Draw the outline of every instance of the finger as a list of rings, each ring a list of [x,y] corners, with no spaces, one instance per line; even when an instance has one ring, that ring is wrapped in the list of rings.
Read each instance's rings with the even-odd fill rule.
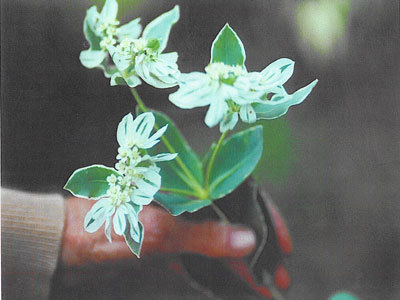
[[[225,225],[215,222],[205,222],[200,224],[184,221],[179,218],[171,216],[168,212],[160,208],[150,206],[146,206],[140,214],[139,218],[143,224],[145,231],[142,247],[141,256],[153,253],[174,253],[191,252],[214,257],[241,257],[250,253],[256,245],[255,236],[253,232],[241,227]],[[81,265],[90,261],[101,262],[109,260],[125,259],[134,257],[125,242],[123,237],[117,235],[112,231],[113,242],[109,243],[101,229],[91,235],[83,230],[83,217],[91,205],[87,200],[75,198],[69,204],[69,211],[67,215],[66,225],[67,229],[64,234],[62,258],[66,264]]]
[[[94,233],[89,233],[84,230],[84,217],[94,203],[85,199],[72,197],[66,200],[66,212],[61,251],[61,257],[63,262],[67,265],[73,265],[78,266],[92,261],[99,262],[105,261],[111,259],[121,259],[129,257],[132,255],[129,249],[126,245],[123,237],[119,236],[112,232],[113,243],[109,243],[104,234],[104,224],[99,230]]]
[[[100,242],[96,243],[93,247],[91,251],[91,260],[95,262],[103,262],[113,260],[121,260],[125,259],[134,258],[133,254],[127,245],[123,237],[116,235],[116,236],[111,243],[105,239]]]
[[[274,274],[274,282],[276,286],[283,290],[287,290],[289,288],[290,282],[290,278],[286,269],[281,265],[279,265]]]
[[[275,230],[280,248],[285,254],[289,254],[292,252],[293,248],[292,242],[288,229],[284,220],[280,214],[279,211],[275,205],[270,201],[267,203],[269,209],[272,214],[274,225]]]
[[[153,207],[141,212],[140,218],[145,228],[145,234],[142,251],[145,254],[157,252],[162,253],[177,253],[188,252],[200,254],[212,257],[241,257],[250,253],[254,248],[256,243],[256,239],[253,232],[245,228],[236,226],[226,225],[213,221],[199,223],[195,223],[182,220],[181,218],[173,217],[168,213],[161,209]]]
[[[272,299],[272,294],[270,290],[266,287],[262,285],[258,284],[254,281],[254,278],[245,262],[241,260],[228,260],[227,265],[237,274],[245,281],[246,281],[253,290],[257,292],[264,297],[268,299]]]
[[[238,258],[249,254],[254,248],[256,243],[256,239],[253,232],[243,227],[232,226],[210,221],[199,224],[195,224],[191,225],[184,236],[182,237],[180,245],[185,251],[202,254],[207,256],[216,257],[227,257]],[[181,224],[178,228],[181,226],[184,228],[186,224]]]

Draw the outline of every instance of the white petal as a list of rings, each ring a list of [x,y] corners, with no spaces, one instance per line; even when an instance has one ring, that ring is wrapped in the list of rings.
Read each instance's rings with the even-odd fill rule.
[[[101,209],[105,209],[106,211],[110,209],[110,207],[113,207],[110,204],[110,199],[108,198],[102,198],[95,203],[87,214],[88,216],[90,213],[91,217],[91,218],[95,218],[102,213],[101,210]]]
[[[231,130],[234,128],[238,121],[238,113],[236,112],[234,113],[230,113],[226,115],[225,116],[221,122],[220,125],[220,132],[226,132],[227,130]]]
[[[136,75],[132,75],[129,77],[125,78],[125,80],[128,86],[132,88],[133,87],[135,87],[141,84],[141,80]]]
[[[261,97],[267,93],[264,86],[260,85],[260,79],[261,77],[259,73],[253,72],[241,76],[236,79],[234,86],[238,93],[231,98],[236,104],[241,105],[262,101]]]
[[[145,28],[142,35],[145,39],[150,39],[154,38],[160,40],[160,46],[159,51],[162,52],[166,47],[171,28],[179,19],[180,14],[178,5],[175,5],[173,9],[164,13],[149,23]]]
[[[87,68],[94,68],[100,66],[104,59],[106,58],[107,54],[105,51],[101,50],[85,50],[80,52],[80,60],[83,66]]]
[[[249,104],[241,106],[240,111],[240,117],[243,122],[250,123],[254,123],[256,120],[256,113],[251,104]]]
[[[188,74],[181,74],[179,83],[180,87],[175,93],[169,95],[169,100],[174,104],[179,107],[185,109],[189,109],[209,105],[213,99],[213,95],[216,91],[218,85],[213,85],[207,75],[202,73],[196,72]]]
[[[140,147],[144,149],[148,149],[152,147],[158,143],[159,142],[159,138],[164,134],[168,127],[168,124],[161,128],[149,138],[147,139],[145,143],[141,144],[141,146]]]
[[[125,116],[124,117],[119,124],[117,130],[117,140],[120,146],[124,146],[126,145],[128,141],[127,137],[132,134],[133,117],[131,113],[130,113]]]
[[[144,175],[147,171],[148,173],[149,167],[137,167],[136,166],[135,171],[137,174],[141,174]]]
[[[245,76],[248,74],[240,76],[235,80],[235,81],[233,86],[240,90],[247,91],[251,88],[251,84],[250,80],[248,76]]]
[[[144,174],[144,179],[140,179],[136,181],[139,190],[140,190],[144,193],[150,196],[153,196],[160,189],[161,183],[161,176],[156,172],[152,170],[150,170]]]
[[[140,232],[139,223],[138,217],[135,215],[128,215],[128,221],[130,225],[130,234],[132,238],[135,242],[139,242],[140,240],[140,235],[139,237]]]
[[[133,124],[134,138],[139,148],[142,144],[146,142],[153,128],[155,123],[155,119],[153,114],[150,112],[139,114],[133,122]]]
[[[116,0],[106,0],[106,1],[100,14],[100,19],[103,20],[112,20],[116,19],[118,10],[118,5]]]
[[[227,103],[226,103],[224,98],[219,97],[215,97],[208,110],[205,118],[205,122],[208,127],[212,127],[216,125],[222,120],[224,116],[228,111],[229,109]]]
[[[170,53],[164,53],[159,55],[160,58],[170,63],[176,63],[178,58],[178,53],[176,52],[172,52]]]
[[[128,216],[130,215],[135,216],[136,220],[137,219],[139,212],[143,209],[143,205],[137,204],[136,204],[132,201],[128,201],[125,205],[128,211]]]
[[[117,49],[117,48],[111,45],[107,47],[109,53],[115,65],[118,69],[120,71],[126,70],[130,65],[131,63],[131,55],[129,54],[125,55],[120,53]]]
[[[92,233],[96,231],[102,226],[106,219],[110,214],[110,211],[112,214],[112,207],[107,203],[109,203],[109,199],[102,199],[98,201],[97,201],[86,215],[84,221],[84,226],[86,231],[90,233]]]
[[[123,234],[126,228],[126,220],[124,211],[120,208],[124,206],[120,206],[117,210],[114,216],[113,220],[113,224],[114,230],[116,234],[121,235]]]
[[[225,99],[231,99],[237,96],[238,94],[238,89],[230,85],[225,84],[221,84],[218,90],[217,91],[218,96]]]
[[[111,224],[110,219],[112,218],[108,217],[107,217],[105,221],[105,234],[107,238],[110,243],[112,242],[111,233]]]
[[[147,205],[153,200],[153,196],[147,194],[142,192],[141,190],[137,189],[131,194],[131,198],[132,202],[138,205]]]
[[[169,161],[175,159],[178,154],[179,153],[161,153],[151,157],[151,159],[154,163],[155,162]]]
[[[205,81],[206,79],[208,82],[209,78],[205,73],[199,72],[192,72],[190,73],[182,73],[179,78],[180,85],[181,84],[186,85],[188,84]]]
[[[263,76],[263,80],[264,84],[269,85],[282,85],[292,76],[294,69],[294,61],[287,58],[281,58],[268,65],[265,69],[261,71],[261,75]]]
[[[137,39],[141,33],[142,27],[139,23],[140,22],[140,18],[136,18],[128,23],[123,25],[118,28],[117,27],[116,33],[120,40],[121,41],[125,38]]]
[[[168,88],[177,85],[177,79],[180,73],[177,64],[174,62],[169,61],[176,58],[172,52],[171,55],[165,56],[161,55],[152,59],[149,59],[143,55],[136,58],[135,62],[136,70],[137,74],[146,82],[151,85],[158,88]]]

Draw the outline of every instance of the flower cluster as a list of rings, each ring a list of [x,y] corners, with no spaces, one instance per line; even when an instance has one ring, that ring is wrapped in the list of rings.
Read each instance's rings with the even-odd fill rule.
[[[180,73],[178,69],[177,63],[178,56],[176,52],[168,53],[162,53],[166,47],[171,27],[179,20],[179,7],[176,5],[173,9],[163,14],[148,24],[144,29],[141,38],[140,35],[142,29],[139,17],[124,25],[118,28],[119,22],[116,18],[117,17],[118,5],[116,0],[107,0],[100,14],[94,5],[87,12],[84,24],[84,29],[85,35],[90,44],[90,48],[81,52],[80,59],[82,64],[88,68],[99,68],[103,69],[106,77],[111,79],[111,85],[119,85],[126,84],[132,88],[142,83],[140,79],[153,86],[159,88],[167,88],[177,85],[177,79]],[[114,65],[109,63],[109,54]]]
[[[243,122],[252,123],[259,119],[271,119],[279,117],[286,113],[290,106],[301,103],[308,95],[317,82],[316,80],[293,94],[288,94],[282,85],[293,75],[294,62],[286,58],[279,59],[268,66],[260,72],[248,72],[244,66],[245,54],[242,43],[234,31],[227,24],[221,31],[213,43],[211,63],[205,69],[205,73],[197,72],[186,74],[181,74],[179,81],[179,90],[169,96],[170,101],[179,107],[185,109],[210,105],[204,121],[211,128],[219,123],[221,132],[233,129],[238,121],[239,115]],[[237,47],[241,52],[237,64],[215,59],[217,45],[228,33],[236,39]],[[229,53],[230,49],[223,49]]]
[[[156,162],[168,161],[175,158],[178,154],[164,153],[153,156],[149,156],[143,151],[152,147],[158,143],[159,139],[166,130],[168,126],[164,126],[151,136],[150,135],[155,123],[155,119],[152,113],[143,113],[134,120],[132,114],[126,115],[119,124],[117,132],[117,139],[120,146],[117,157],[118,161],[115,166],[116,174],[112,174],[107,177],[107,181],[109,186],[105,196],[100,199],[91,209],[85,217],[85,229],[89,232],[96,232],[105,221],[105,234],[111,243],[111,219],[113,215],[113,227],[116,234],[121,235],[125,234],[127,227],[132,238],[135,242],[139,243],[141,239],[140,227],[138,218],[138,214],[144,205],[148,205],[161,187],[161,176],[159,175],[160,169],[156,166]]]

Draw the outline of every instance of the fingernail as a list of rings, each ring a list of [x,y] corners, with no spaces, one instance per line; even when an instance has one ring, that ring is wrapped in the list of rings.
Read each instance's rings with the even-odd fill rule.
[[[231,237],[230,241],[231,243],[231,247],[234,249],[245,249],[252,248],[255,246],[256,240],[255,234],[252,232],[253,231],[240,229],[241,230],[236,230],[231,233]]]

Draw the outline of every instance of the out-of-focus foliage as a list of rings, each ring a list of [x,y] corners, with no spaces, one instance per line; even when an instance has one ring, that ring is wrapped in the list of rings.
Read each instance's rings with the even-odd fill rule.
[[[306,0],[299,3],[296,10],[296,21],[299,35],[303,42],[309,45],[320,54],[324,56],[332,53],[335,49],[339,40],[343,37],[346,31],[346,27],[351,6],[351,0]]]
[[[266,181],[277,184],[283,181],[287,176],[294,161],[293,148],[290,125],[286,119],[281,117],[273,120],[260,121],[257,123],[263,126],[263,153],[258,165],[253,174],[253,176],[257,182],[262,183]]]
[[[121,18],[131,13],[132,13],[133,9],[135,9],[142,0],[117,0],[119,8],[118,14],[118,18]],[[105,2],[105,0],[91,0],[97,7],[100,10],[103,6]]]

